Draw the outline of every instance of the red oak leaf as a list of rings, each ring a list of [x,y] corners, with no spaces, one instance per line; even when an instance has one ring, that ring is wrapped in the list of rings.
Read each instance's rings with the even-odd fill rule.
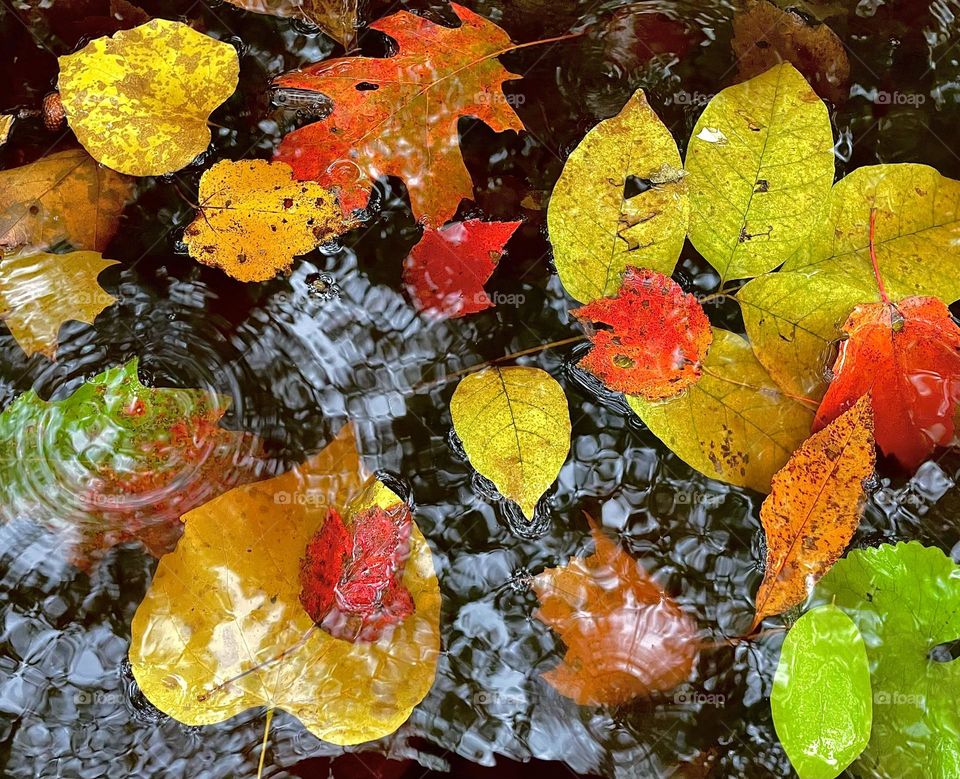
[[[461,6],[451,4],[463,24],[456,28],[443,27],[403,10],[370,26],[396,40],[397,54],[384,58],[350,57],[328,60],[277,78],[279,88],[323,93],[333,101],[332,112],[324,119],[288,134],[277,149],[277,158],[291,165],[298,179],[313,179],[338,191],[341,204],[347,212],[367,206],[372,179],[382,176],[397,176],[405,181],[414,215],[438,226],[453,217],[461,199],[473,196],[472,183],[459,148],[458,120],[464,116],[478,117],[496,131],[523,130],[522,123],[501,89],[504,81],[519,77],[506,70],[495,57],[513,46],[503,29]]]
[[[311,619],[334,637],[354,642],[377,640],[391,626],[398,624],[415,610],[412,596],[402,582],[404,566],[410,551],[411,517],[408,507],[402,504],[388,509],[373,507],[355,515],[351,528],[347,529],[339,513],[330,508],[326,521],[308,545],[300,567],[300,602]]]
[[[669,277],[651,270],[627,268],[622,287],[615,296],[596,300],[570,312],[585,325],[594,347],[579,363],[614,390],[640,396],[650,400],[659,400],[676,396],[700,378],[702,362],[712,341],[712,332],[709,321],[696,298],[686,293]]]
[[[413,248],[404,265],[404,281],[411,296],[419,309],[444,317],[459,317],[484,310],[494,305],[483,288],[503,254],[503,248],[521,222],[483,222],[476,219],[449,224],[440,229],[426,228],[421,239]]]
[[[909,297],[895,304],[888,302],[856,306],[842,329],[850,336],[841,343],[838,356],[833,368],[834,377],[817,412],[813,430],[820,430],[848,409],[864,394],[870,394],[875,416],[875,438],[881,450],[909,470],[915,470],[937,447],[954,441],[954,411],[960,395],[960,332],[944,302],[932,297]]]

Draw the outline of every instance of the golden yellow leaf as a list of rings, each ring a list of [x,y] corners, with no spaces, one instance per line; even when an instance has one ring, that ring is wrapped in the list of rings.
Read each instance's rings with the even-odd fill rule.
[[[451,399],[450,407],[453,424],[471,464],[479,473],[492,481],[504,496],[518,503],[525,516],[532,520],[538,500],[557,477],[569,451],[571,430],[567,401],[562,388],[547,372],[537,368],[515,367],[489,367],[468,376],[461,381]]]
[[[253,12],[288,18],[301,19],[317,26],[339,43],[349,48],[355,37],[356,31],[357,0],[227,0],[230,4]]]
[[[174,718],[191,726],[220,722],[253,707],[281,708],[297,717],[317,737],[336,744],[353,744],[379,738],[399,727],[432,686],[439,650],[440,593],[428,544],[414,524],[403,583],[413,596],[416,611],[389,634],[372,643],[353,643],[333,637],[315,626],[300,604],[300,562],[308,542],[323,523],[329,506],[347,506],[351,516],[373,505],[389,508],[401,499],[372,478],[363,489],[352,429],[348,425],[329,447],[300,466],[276,478],[237,488],[185,515],[185,532],[176,550],[161,559],[152,584],[133,619],[130,658],[135,678],[149,701]]]
[[[310,251],[349,227],[332,193],[314,181],[293,181],[291,168],[284,163],[259,160],[221,161],[202,174],[199,191],[200,213],[186,229],[184,238],[191,255],[200,262],[218,268],[240,281],[265,281],[290,268],[294,257]]]
[[[168,174],[184,167],[207,148],[211,137],[207,124],[210,114],[234,92],[238,83],[239,63],[235,48],[195,31],[183,23],[155,19],[137,27],[93,40],[77,53],[59,57],[60,73],[58,86],[68,122],[81,144],[100,162],[120,172],[140,176]]]
[[[14,121],[14,115],[5,114],[0,116],[0,145],[5,144]]]
[[[100,165],[81,148],[49,155],[27,165],[0,172],[0,252],[6,253],[23,246],[39,252],[64,241],[77,250],[103,251],[117,230],[122,211],[132,192],[132,180]]]
[[[756,597],[755,627],[767,616],[780,613],[804,601],[813,585],[824,575],[844,551],[859,524],[865,499],[864,483],[873,473],[875,462],[872,409],[869,396],[864,395],[853,407],[807,440],[773,478],[771,492],[762,505],[761,518],[767,541],[765,576]]]
[[[115,302],[115,298],[105,292],[97,283],[98,273],[117,262],[103,259],[98,252],[80,251],[63,254],[38,253],[31,255],[18,255],[0,260],[0,316],[26,354],[30,356],[39,352],[52,359],[56,351],[59,328],[65,321],[74,320],[91,324],[101,311]]]

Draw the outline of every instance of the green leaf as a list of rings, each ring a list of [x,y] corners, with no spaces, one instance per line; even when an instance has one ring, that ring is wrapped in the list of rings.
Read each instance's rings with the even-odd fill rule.
[[[929,657],[933,647],[960,638],[960,568],[940,550],[913,542],[852,551],[846,558],[838,562],[814,590],[814,603],[834,603],[856,622],[866,644],[871,671],[873,695],[873,726],[869,745],[858,763],[860,774],[873,777],[924,777],[928,779],[946,779],[960,776],[960,662],[937,662]]]
[[[628,396],[628,403],[653,433],[690,466],[712,478],[764,492],[769,492],[771,479],[809,434],[813,416],[812,411],[780,391],[755,356],[747,340],[728,331],[715,328],[713,343],[704,362],[702,378],[677,398],[662,402],[651,402]]]
[[[872,710],[870,674],[864,641],[856,625],[843,611],[832,605],[825,605],[805,613],[790,630],[784,642],[771,693],[771,705],[776,732],[791,762],[801,779],[834,779],[865,749],[870,737]]]
[[[827,274],[832,281],[862,290],[865,303],[879,300],[869,252],[870,208],[876,208],[875,243],[879,269],[889,294],[895,298],[917,295],[934,295],[949,303],[960,298],[960,182],[943,177],[934,168],[916,164],[893,164],[861,167],[834,185],[829,198],[829,214],[821,228],[811,234],[811,241],[784,266],[784,270]]]
[[[786,62],[753,79],[725,89],[711,100],[696,124],[688,147],[685,166],[688,173],[691,201],[689,236],[694,246],[720,274],[723,281],[755,276],[777,267],[797,251],[822,216],[835,173],[832,130],[825,105],[793,66]]]
[[[549,201],[547,220],[556,266],[565,290],[581,303],[616,294],[620,287],[622,274],[627,266],[652,269],[671,275],[685,239],[689,208],[686,183],[676,142],[650,107],[642,90],[637,91],[617,116],[602,121],[588,133],[567,160]]]

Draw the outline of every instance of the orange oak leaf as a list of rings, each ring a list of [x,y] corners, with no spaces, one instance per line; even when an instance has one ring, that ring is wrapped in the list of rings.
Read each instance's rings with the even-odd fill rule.
[[[349,57],[329,60],[281,76],[274,82],[279,88],[323,93],[334,103],[330,114],[320,121],[289,133],[277,149],[277,158],[290,165],[298,179],[313,179],[338,191],[339,201],[347,212],[367,205],[372,180],[381,176],[397,176],[405,181],[414,215],[437,226],[452,218],[461,199],[473,196],[472,182],[460,152],[458,122],[464,116],[478,117],[496,131],[523,130],[523,125],[501,88],[504,81],[520,77],[507,71],[495,57],[514,47],[503,29],[457,4],[451,4],[463,24],[456,28],[444,27],[402,10],[370,26],[395,40],[398,53],[387,58]]]
[[[960,395],[960,332],[944,302],[932,297],[909,297],[897,303],[886,302],[856,306],[842,328],[849,337],[841,343],[833,370],[834,376],[815,417],[813,431],[819,430],[850,408],[863,394],[870,393],[873,405],[876,441],[882,451],[896,459],[904,468],[912,471],[931,455],[936,446],[949,445],[954,441],[954,411]]]
[[[773,477],[771,491],[762,504],[761,520],[766,536],[767,552],[764,578],[757,594],[753,629],[767,616],[781,613],[805,600],[811,587],[831,568],[849,543],[860,521],[865,501],[865,483],[873,473],[876,458],[873,432],[874,418],[869,396],[863,395],[851,408],[821,431],[814,434],[793,454],[785,466]]]
[[[701,364],[712,342],[712,331],[709,320],[695,297],[686,293],[669,277],[651,270],[627,268],[622,287],[615,296],[598,299],[570,312],[585,325],[594,347],[579,363],[612,389],[651,400],[667,399],[678,395],[701,377]]]
[[[477,220],[450,223],[441,229],[426,228],[421,239],[413,248],[404,265],[404,281],[411,296],[419,309],[442,317],[454,318],[481,311],[495,305],[483,288],[502,256],[504,246],[521,223],[517,222],[484,222]]]
[[[605,535],[593,519],[587,514],[595,544],[595,553],[585,558],[572,558],[566,566],[545,570],[533,579],[532,587],[541,604],[535,616],[556,631],[567,647],[567,652],[559,666],[544,674],[544,678],[560,693],[581,705],[619,705],[634,698],[668,690],[685,681],[690,674],[698,651],[697,626],[629,554]]]

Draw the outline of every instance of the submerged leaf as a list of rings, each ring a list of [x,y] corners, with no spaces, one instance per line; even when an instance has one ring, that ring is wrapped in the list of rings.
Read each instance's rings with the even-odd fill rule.
[[[199,214],[185,230],[184,238],[191,255],[200,262],[218,268],[239,281],[266,281],[290,269],[294,256],[305,254],[353,226],[342,216],[333,194],[316,183],[294,181],[288,165],[260,160],[220,161],[203,173],[199,189]]]
[[[558,691],[581,705],[620,705],[635,698],[669,690],[689,678],[697,654],[696,625],[630,555],[609,539],[591,518],[591,530],[595,544],[594,554],[584,558],[573,557],[565,566],[545,570],[532,579],[532,587],[540,602],[536,617],[554,629],[568,648],[560,665],[544,674],[544,678]]]
[[[397,54],[384,58],[353,57],[328,60],[280,77],[274,82],[282,89],[307,90],[324,94],[334,102],[332,112],[325,119],[287,134],[276,152],[279,159],[291,165],[298,179],[312,179],[336,190],[346,212],[367,206],[373,180],[381,176],[397,176],[405,181],[414,215],[437,227],[453,217],[461,199],[473,196],[472,183],[460,151],[458,124],[462,116],[478,117],[496,131],[524,129],[502,88],[503,81],[518,77],[506,70],[495,57],[513,45],[504,30],[462,6],[450,4],[462,22],[458,28],[443,27],[403,10],[369,26],[396,40]]]
[[[195,31],[179,22],[156,19],[132,29],[121,31],[109,38],[96,38],[78,52],[60,57],[59,91],[70,128],[87,151],[100,162],[117,171],[136,176],[161,175],[182,169],[207,148],[211,138],[207,123],[211,113],[233,93],[238,83],[239,63],[235,48]]]
[[[303,20],[316,25],[336,41],[348,48],[356,33],[356,21],[358,0],[226,0],[231,4],[249,11],[276,16]]]
[[[567,293],[583,303],[617,293],[626,267],[650,268],[668,275],[673,271],[685,238],[689,207],[686,184],[676,141],[647,103],[644,91],[638,90],[618,115],[596,124],[569,156],[551,196],[548,209],[548,227],[557,270]]]
[[[602,380],[611,389],[651,400],[659,400],[677,396],[701,377],[701,364],[712,341],[712,332],[709,321],[696,298],[683,292],[682,288],[668,277],[653,271],[628,268],[624,275],[623,285],[615,296],[599,299],[570,312],[588,328],[594,348],[578,363]],[[598,324],[606,327],[596,330]]]
[[[873,473],[875,462],[873,418],[869,396],[864,395],[848,411],[805,441],[773,479],[771,492],[764,501],[761,510],[761,520],[765,532],[767,553],[763,580],[756,597],[755,627],[767,616],[781,613],[805,601],[812,587],[838,559],[850,541],[860,521],[865,501],[865,483]]]
[[[459,317],[495,306],[482,287],[495,269],[503,254],[504,246],[522,222],[485,222],[477,220],[450,223],[441,229],[426,228],[420,241],[414,246],[404,264],[404,281],[419,310],[446,317]]]
[[[689,237],[695,247],[719,273],[723,281],[755,276],[773,269],[798,251],[819,221],[829,197],[835,169],[832,131],[826,106],[792,65],[786,62],[749,81],[725,89],[711,100],[695,125],[684,165],[688,172],[691,202]]]
[[[450,401],[450,410],[455,432],[460,439],[472,466],[482,475],[491,480],[505,497],[518,503],[525,517],[532,520],[538,500],[557,477],[569,451],[571,430],[567,400],[561,386],[544,370],[528,367],[489,367],[468,376],[460,382]]]
[[[66,321],[73,320],[92,324],[96,316],[105,308],[113,304],[116,300],[98,285],[97,278],[101,271],[117,263],[111,260],[104,260],[98,252],[79,251],[65,254],[23,254],[0,260],[0,317],[5,323],[20,346],[28,356],[41,353],[52,359],[56,351],[59,330]]]

